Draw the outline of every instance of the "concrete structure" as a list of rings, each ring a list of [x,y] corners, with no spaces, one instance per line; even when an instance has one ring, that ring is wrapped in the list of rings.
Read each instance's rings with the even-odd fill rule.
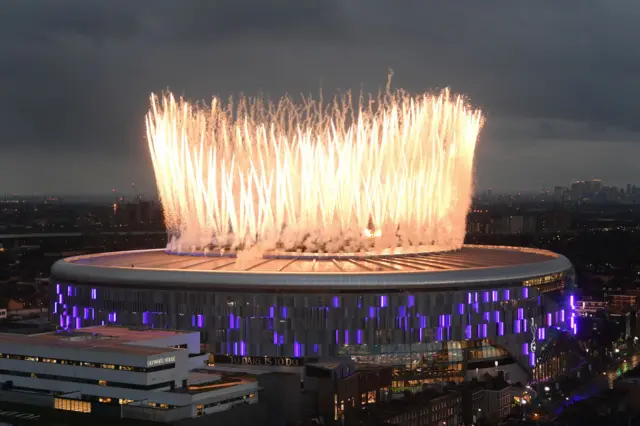
[[[257,403],[258,382],[245,377],[236,379],[204,370],[207,354],[200,351],[200,336],[198,332],[180,332],[164,330],[137,330],[120,327],[88,327],[81,332],[65,331],[32,335],[0,334],[0,381],[2,385],[0,401],[47,406],[62,410],[109,415],[115,417],[144,419],[165,422],[206,415],[227,409],[237,403]]]
[[[422,252],[419,248],[402,253],[372,253],[329,255],[298,253],[279,253],[252,260],[240,259],[233,254],[208,253],[177,255],[158,250],[111,253],[74,257],[57,262],[52,269],[51,307],[52,320],[65,330],[103,324],[198,330],[211,353],[230,357],[227,362],[256,365],[266,360],[286,366],[308,359],[346,355],[361,364],[389,365],[410,372],[411,377],[398,374],[395,389],[401,393],[408,386],[420,387],[432,380],[464,381],[465,377],[512,366],[511,380],[527,382],[550,327],[577,331],[571,305],[561,293],[573,285],[574,275],[570,262],[564,257],[547,251],[509,247],[465,246],[461,250],[437,253]]]

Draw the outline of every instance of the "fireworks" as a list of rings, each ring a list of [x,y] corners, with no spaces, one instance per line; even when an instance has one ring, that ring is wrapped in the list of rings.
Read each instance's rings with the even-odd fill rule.
[[[348,93],[325,103],[321,100],[303,99],[298,105],[288,96],[275,103],[256,98],[243,98],[225,103],[215,97],[208,108],[175,99],[170,93],[160,98],[152,95],[150,112],[147,117],[147,135],[158,187],[171,240],[169,250],[189,251],[215,248],[237,250],[341,253],[428,246],[427,250],[448,250],[460,248],[464,240],[466,217],[471,201],[474,149],[482,123],[481,112],[468,107],[464,100],[445,91],[438,95],[411,96],[405,92],[387,89],[377,96],[355,99]]]

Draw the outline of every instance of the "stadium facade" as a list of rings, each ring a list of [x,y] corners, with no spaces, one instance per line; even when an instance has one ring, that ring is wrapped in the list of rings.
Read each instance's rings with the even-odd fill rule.
[[[572,346],[551,344],[550,335],[570,341],[577,328],[570,289],[575,281],[572,265],[565,257],[547,251],[509,247],[467,246],[455,252],[335,256],[291,254],[251,260],[228,255],[176,255],[160,250],[108,253],[69,258],[57,262],[52,269],[51,318],[62,328],[72,329],[104,324],[199,331],[210,352],[221,362],[260,364],[302,364],[305,360],[345,355],[360,363],[394,365],[398,386],[419,386],[432,381],[461,381],[492,369],[503,369],[527,376],[527,380],[545,380],[568,372],[581,361],[568,359]],[[556,346],[560,352],[550,353]]]

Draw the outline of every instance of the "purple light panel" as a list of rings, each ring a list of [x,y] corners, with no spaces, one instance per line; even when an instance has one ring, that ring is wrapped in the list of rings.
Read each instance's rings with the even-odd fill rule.
[[[468,324],[465,328],[465,339],[471,339],[472,337],[472,327],[469,325]]]
[[[382,308],[387,307],[387,296],[380,296],[380,307]]]
[[[529,291],[528,287],[523,287],[522,292],[522,296],[525,300],[526,299],[529,297]]]
[[[523,354],[525,355],[529,355],[529,343],[524,343],[523,346]]]
[[[91,298],[92,300],[96,300],[97,296],[97,289],[93,288],[92,290],[91,288]]]
[[[362,343],[362,330],[357,330],[356,335],[356,343],[359,345],[363,344]]]
[[[415,302],[415,296],[413,295],[409,295],[408,298],[408,307],[410,308],[414,306]]]
[[[486,292],[486,290],[483,294],[483,302],[487,303],[488,301],[489,303],[489,292]]]
[[[60,294],[60,284],[56,284],[56,294]]]
[[[544,327],[540,327],[538,330],[537,335],[538,333],[538,340],[544,340],[546,335]]]
[[[535,366],[536,362],[536,356],[533,352],[529,354],[530,362],[530,366],[533,367]]]
[[[509,289],[505,289],[503,292],[503,300],[507,301],[510,300],[510,291]]]
[[[524,318],[524,312],[523,308],[518,308],[517,313],[517,319],[519,320],[523,320]]]
[[[339,298],[336,296],[334,296],[333,299],[333,306],[334,308],[338,308],[339,306]]]
[[[494,290],[492,292],[492,300],[493,302],[497,302],[498,300],[498,291]]]
[[[498,334],[499,336],[503,336],[504,334],[504,328],[505,330],[504,324],[503,322],[499,322],[498,325]]]
[[[300,357],[301,355],[300,345],[298,342],[294,342],[294,357]]]
[[[344,339],[345,345],[349,345],[349,332],[350,331],[346,330],[344,332]]]
[[[552,315],[551,313],[547,313],[547,326],[552,326],[553,323],[552,318],[553,320]]]
[[[494,318],[496,323],[500,322],[500,311],[494,311]]]
[[[146,311],[142,313],[142,322],[145,326],[146,325],[149,323],[149,313],[150,312]],[[193,326],[195,325],[193,324],[192,324]]]
[[[459,304],[459,308],[458,310],[460,315],[464,315],[465,311],[465,305],[463,304]]]
[[[197,327],[199,328],[203,328],[204,326],[204,316],[200,314],[198,315],[197,316]]]
[[[520,320],[514,320],[514,333],[517,334],[521,333],[521,324]]]

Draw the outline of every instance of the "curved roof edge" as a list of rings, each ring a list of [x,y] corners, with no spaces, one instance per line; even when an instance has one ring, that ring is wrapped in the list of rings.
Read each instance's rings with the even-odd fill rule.
[[[563,272],[572,268],[570,261],[563,256],[546,252],[550,255],[549,260],[508,266],[439,271],[338,273],[301,273],[291,272],[269,273],[264,272],[190,271],[174,269],[164,269],[117,267],[103,267],[72,262],[78,258],[61,259],[52,266],[52,279],[107,286],[122,286],[164,288],[226,289],[265,290],[283,290],[287,289],[312,290],[362,290],[391,289],[422,290],[457,287],[471,287],[525,280],[534,277]]]

